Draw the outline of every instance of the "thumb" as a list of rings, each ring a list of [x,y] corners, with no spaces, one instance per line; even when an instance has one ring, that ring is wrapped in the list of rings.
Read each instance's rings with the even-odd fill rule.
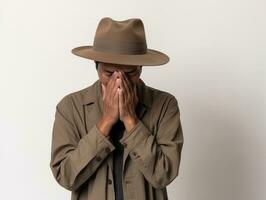
[[[123,115],[122,112],[122,89],[120,88],[118,88],[118,103],[119,117],[121,121],[123,121],[122,116]]]

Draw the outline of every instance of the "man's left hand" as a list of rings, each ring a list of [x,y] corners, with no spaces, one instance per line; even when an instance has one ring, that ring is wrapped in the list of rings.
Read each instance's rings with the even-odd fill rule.
[[[120,71],[121,82],[121,86],[119,89],[119,112],[120,120],[124,122],[125,127],[128,133],[128,131],[129,131],[137,124],[138,120],[135,110],[138,102],[138,99],[136,85],[133,85],[127,77],[125,73],[122,71]]]

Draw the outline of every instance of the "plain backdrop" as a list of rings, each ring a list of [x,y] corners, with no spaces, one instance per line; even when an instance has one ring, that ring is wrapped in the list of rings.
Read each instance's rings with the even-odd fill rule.
[[[98,79],[93,61],[72,55],[71,49],[78,46],[92,44],[96,28],[100,19],[107,16],[119,20],[136,17],[140,18],[144,21],[148,48],[161,50],[170,56],[170,62],[163,66],[143,67],[142,78],[147,85],[172,93],[178,99],[184,136],[184,143],[179,176],[167,187],[170,200],[266,200],[266,127],[265,123],[266,109],[266,2],[262,0],[222,0],[218,1],[202,0],[172,0],[157,1],[145,0],[96,1],[80,0],[52,0],[0,0],[0,127],[0,168],[1,174],[0,189],[1,199],[54,200],[70,199],[70,192],[61,187],[54,179],[49,167],[52,128],[56,104],[65,95],[89,86]]]

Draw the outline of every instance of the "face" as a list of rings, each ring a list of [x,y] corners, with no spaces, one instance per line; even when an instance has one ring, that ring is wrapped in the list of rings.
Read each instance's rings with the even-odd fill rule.
[[[129,80],[134,86],[135,83],[136,85],[139,80],[141,74],[142,68],[142,66],[123,65],[106,63],[101,63],[101,61],[98,65],[98,70],[97,70],[99,78],[102,84],[106,86],[110,79],[112,75],[116,70],[119,71],[124,71],[126,75]]]

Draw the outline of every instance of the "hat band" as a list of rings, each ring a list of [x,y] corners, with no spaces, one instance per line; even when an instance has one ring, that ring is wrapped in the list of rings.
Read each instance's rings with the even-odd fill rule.
[[[100,39],[95,38],[94,40],[93,49],[96,51],[104,52],[109,53],[124,54],[128,55],[146,54],[147,52],[147,46],[145,42],[131,42],[125,41],[127,42],[117,41],[108,39],[98,38]]]

